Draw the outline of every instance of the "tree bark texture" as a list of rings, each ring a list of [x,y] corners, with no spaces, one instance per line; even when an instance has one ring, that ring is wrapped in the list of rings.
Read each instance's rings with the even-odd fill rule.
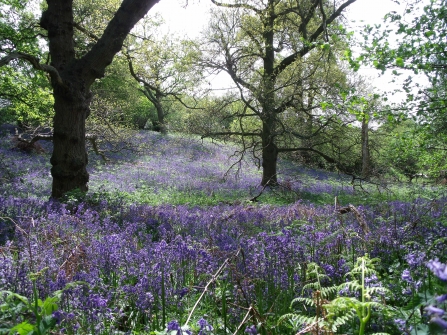
[[[362,144],[362,177],[366,179],[370,178],[371,171],[369,141],[369,121],[365,115],[362,120],[362,134],[361,138]]]
[[[52,84],[55,102],[54,133],[54,150],[51,158],[53,182],[52,191],[52,198],[59,198],[69,191],[76,189],[87,192],[89,176],[86,168],[88,160],[85,144],[85,121],[91,111],[89,107],[92,96],[89,88],[95,80],[104,76],[105,69],[112,61],[116,53],[120,51],[125,38],[132,28],[149,10],[159,0],[124,0],[113,18],[109,23],[102,36],[89,52],[80,58],[75,58],[73,7],[73,0],[47,0],[48,8],[42,15],[40,25],[48,31],[49,49],[51,60],[51,64],[57,71],[62,81],[52,77]]]
[[[270,125],[264,123],[263,127],[262,140],[262,177],[261,186],[276,186],[278,182],[277,181],[277,167],[278,149],[275,143],[273,138],[270,133]]]
[[[269,0],[267,11],[268,15],[263,20],[263,35],[264,49],[263,66],[264,72],[263,72],[261,96],[259,98],[262,108],[262,120],[263,124],[262,135],[262,167],[263,171],[261,185],[264,186],[273,186],[277,185],[277,163],[278,151],[273,134],[275,130],[276,113],[274,111],[276,97],[275,92],[276,77],[273,75],[275,59],[274,46],[273,48],[274,38],[274,22],[275,12],[273,0]]]

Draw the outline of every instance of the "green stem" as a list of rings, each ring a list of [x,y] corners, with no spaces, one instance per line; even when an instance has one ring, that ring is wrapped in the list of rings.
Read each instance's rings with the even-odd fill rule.
[[[228,328],[227,320],[227,307],[226,294],[227,286],[225,281],[224,280],[222,287],[222,311],[224,323],[224,331],[226,332]]]
[[[36,330],[38,335],[42,335],[41,332],[40,328],[41,320],[41,316],[39,312],[38,299],[38,297],[36,283],[35,279],[31,282],[33,283],[34,303],[34,308],[33,308],[36,319]]]
[[[365,331],[366,325],[370,318],[371,314],[371,308],[370,306],[366,307],[366,297],[365,276],[365,257],[367,257],[367,255],[365,255],[362,259],[362,284],[361,288],[362,294],[362,307],[360,321],[360,326],[359,335],[363,335]]]
[[[368,308],[367,315],[364,317],[360,319],[360,326],[359,335],[363,335],[365,332],[366,325],[368,322],[370,318],[371,314],[371,310],[370,305]]]
[[[362,259],[362,295],[362,317],[365,316],[365,280],[365,260],[363,256]]]
[[[165,284],[165,280],[164,267],[162,267],[161,276],[161,290],[162,308],[162,324],[165,325],[166,325],[166,301]]]

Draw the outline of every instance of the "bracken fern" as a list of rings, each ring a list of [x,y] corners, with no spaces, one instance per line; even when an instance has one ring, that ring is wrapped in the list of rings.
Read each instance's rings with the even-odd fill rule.
[[[371,317],[371,313],[373,309],[384,309],[389,308],[381,302],[381,298],[387,293],[387,289],[381,286],[372,286],[366,283],[367,278],[377,278],[377,273],[374,268],[375,264],[379,259],[370,259],[367,253],[364,257],[359,257],[353,269],[344,276],[348,278],[352,279],[338,287],[339,292],[346,292],[347,294],[354,295],[354,297],[346,296],[339,296],[324,306],[328,313],[327,318],[330,324],[332,331],[336,331],[341,327],[352,321],[357,317],[359,321],[359,328],[357,334],[362,335],[365,333],[366,327]]]
[[[299,304],[303,307],[302,310],[286,314],[280,317],[279,322],[288,321],[294,329],[303,328],[298,334],[311,332],[313,334],[333,334],[329,327],[330,325],[327,318],[327,312],[325,308],[325,304],[329,303],[329,299],[335,295],[337,291],[337,286],[322,287],[321,280],[329,280],[329,277],[325,274],[323,269],[316,263],[308,263],[306,271],[306,278],[311,281],[303,286],[302,297],[295,298],[290,305],[292,309],[294,305]],[[312,291],[311,298],[303,296],[309,291]],[[308,310],[305,306],[311,307]]]

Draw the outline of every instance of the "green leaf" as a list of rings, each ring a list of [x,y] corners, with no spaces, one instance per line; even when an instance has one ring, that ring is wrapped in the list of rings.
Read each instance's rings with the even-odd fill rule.
[[[9,291],[0,291],[0,293],[6,293],[7,295],[7,296],[6,300],[9,301],[14,300],[12,299],[16,298],[22,302],[23,303],[27,305],[29,305],[29,301],[28,298],[25,297],[16,293]]]
[[[329,43],[325,43],[320,46],[322,50],[326,51],[330,50],[330,46],[331,47]]]
[[[18,333],[19,335],[23,335],[34,334],[34,331],[35,327],[31,324],[26,321],[23,322],[10,329],[10,334],[14,334]]]
[[[58,307],[57,302],[60,300],[58,299],[60,298],[52,296],[54,297],[49,297],[45,299],[41,306],[43,315],[50,315],[55,311],[59,308]]]
[[[396,65],[399,67],[404,67],[404,61],[401,57],[397,57],[399,58],[396,58]]]
[[[436,33],[432,30],[428,31],[427,30],[424,34],[424,36],[428,38],[435,34]]]
[[[57,319],[50,315],[48,316],[47,316],[43,319],[42,320],[39,326],[39,331],[40,329],[41,334],[45,334],[55,326],[57,322]]]

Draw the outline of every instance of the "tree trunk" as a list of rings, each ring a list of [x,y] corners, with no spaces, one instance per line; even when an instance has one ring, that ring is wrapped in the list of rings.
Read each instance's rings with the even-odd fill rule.
[[[274,19],[275,15],[274,0],[269,0],[268,5],[268,16],[264,22],[263,33],[264,47],[265,55],[263,58],[263,64],[264,72],[263,76],[261,96],[258,100],[261,100],[263,118],[262,116],[263,125],[261,137],[262,139],[262,166],[263,172],[261,186],[273,186],[277,185],[277,165],[278,149],[275,143],[275,138],[272,133],[275,128],[276,114],[274,110],[275,102],[275,84],[276,78],[273,74],[274,68],[275,55],[273,46],[274,38]]]
[[[90,92],[82,92],[82,88],[76,88],[72,87],[70,97],[55,90],[54,95],[55,102],[54,107],[56,112],[54,119],[54,148],[51,160],[52,167],[51,172],[53,178],[52,193],[52,198],[61,198],[66,192],[77,189],[83,192],[87,192],[88,188],[89,175],[86,169],[88,159],[85,142],[85,121],[90,112],[89,107],[91,96]]]
[[[362,145],[362,177],[366,179],[369,179],[371,173],[370,160],[369,139],[369,121],[366,116],[364,116],[362,122],[362,141],[361,139]]]
[[[159,91],[158,90],[155,94],[156,103],[153,104],[155,105],[157,112],[158,124],[160,131],[160,133],[165,134],[167,133],[167,130],[164,118],[164,112],[161,101],[162,97]]]
[[[262,140],[262,177],[261,186],[275,186],[278,184],[277,179],[277,167],[278,149],[271,135],[270,125],[264,123],[263,127]]]

